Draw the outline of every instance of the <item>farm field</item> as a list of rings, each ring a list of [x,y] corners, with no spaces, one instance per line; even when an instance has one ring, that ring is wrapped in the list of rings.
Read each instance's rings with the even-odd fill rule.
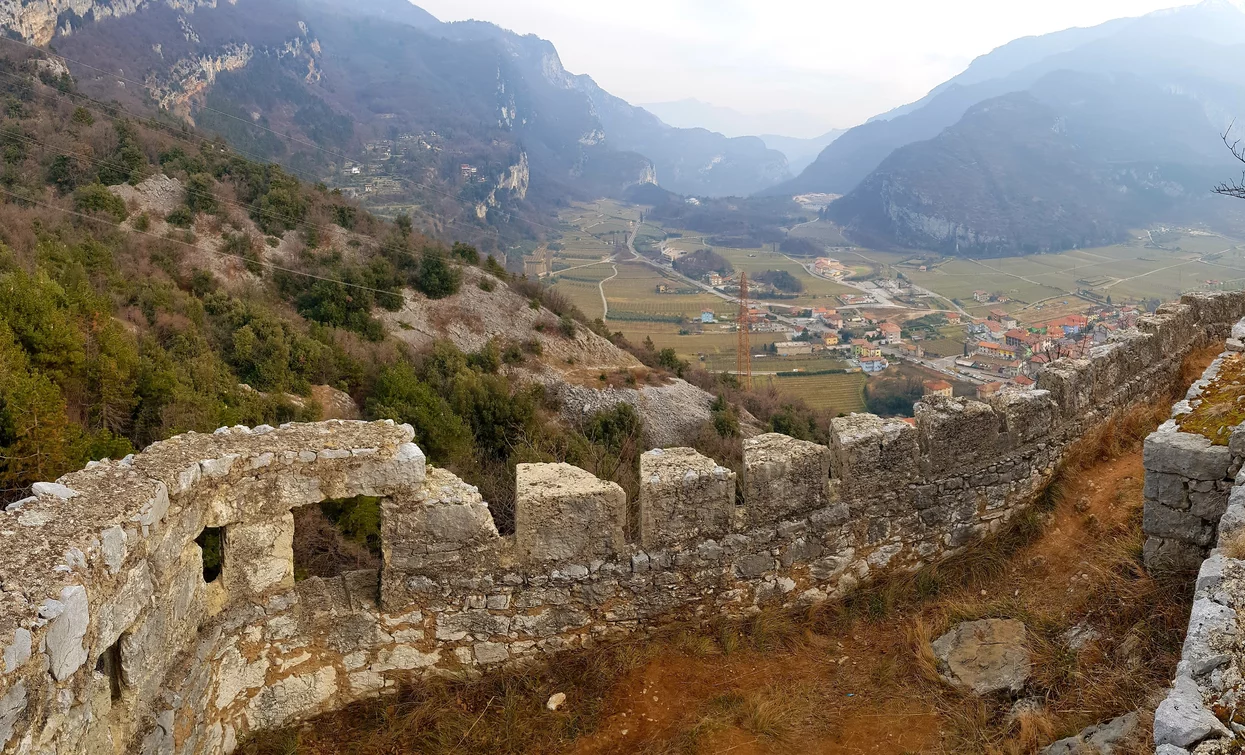
[[[792,377],[772,377],[773,384],[783,393],[802,399],[812,408],[828,410],[835,414],[846,414],[865,411],[864,389],[867,379],[866,374],[859,373],[815,375]]]
[[[1144,235],[1125,244],[1059,253],[979,260],[948,260],[925,272],[904,268],[904,273],[917,284],[948,297],[958,299],[967,310],[978,316],[999,305],[982,305],[972,301],[972,291],[981,289],[1020,301],[1007,309],[1015,313],[1026,305],[1049,299],[1073,298],[1078,289],[1091,289],[1120,303],[1150,299],[1170,300],[1187,291],[1240,287],[1245,280],[1245,251],[1236,240],[1205,233],[1180,233],[1162,241],[1163,249],[1152,246]],[[1076,310],[1085,304],[1068,304]]]

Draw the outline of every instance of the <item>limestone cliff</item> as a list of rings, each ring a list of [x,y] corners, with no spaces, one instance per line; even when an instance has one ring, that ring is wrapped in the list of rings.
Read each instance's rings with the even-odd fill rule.
[[[128,16],[156,2],[161,2],[171,8],[186,13],[192,13],[199,7],[216,7],[218,0],[0,0],[0,27],[13,31],[23,40],[38,45],[46,45],[58,34],[67,35],[83,24],[108,18]],[[225,0],[233,4],[237,0]]]

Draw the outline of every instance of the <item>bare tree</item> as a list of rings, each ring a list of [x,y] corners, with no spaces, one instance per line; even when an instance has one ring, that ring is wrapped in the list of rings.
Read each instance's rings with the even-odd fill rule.
[[[1240,199],[1245,199],[1245,171],[1240,180],[1221,183],[1213,188],[1214,193]],[[1240,139],[1232,139],[1232,131],[1236,122],[1234,120],[1221,137],[1225,145],[1239,162],[1245,164],[1245,148],[1242,144]]]

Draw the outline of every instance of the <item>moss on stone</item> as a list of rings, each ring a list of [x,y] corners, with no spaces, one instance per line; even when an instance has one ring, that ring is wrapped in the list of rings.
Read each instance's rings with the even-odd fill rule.
[[[1217,375],[1200,395],[1200,401],[1192,412],[1178,418],[1177,423],[1181,431],[1201,435],[1216,445],[1228,446],[1233,429],[1245,421],[1245,356],[1234,354],[1224,359]]]

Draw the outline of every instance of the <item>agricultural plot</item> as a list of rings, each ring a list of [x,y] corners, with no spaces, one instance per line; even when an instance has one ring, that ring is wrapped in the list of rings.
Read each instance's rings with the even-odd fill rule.
[[[813,375],[790,377],[773,377],[773,383],[782,393],[804,400],[811,408],[827,410],[835,414],[847,414],[866,411],[864,390],[867,378],[862,372],[843,374]]]

